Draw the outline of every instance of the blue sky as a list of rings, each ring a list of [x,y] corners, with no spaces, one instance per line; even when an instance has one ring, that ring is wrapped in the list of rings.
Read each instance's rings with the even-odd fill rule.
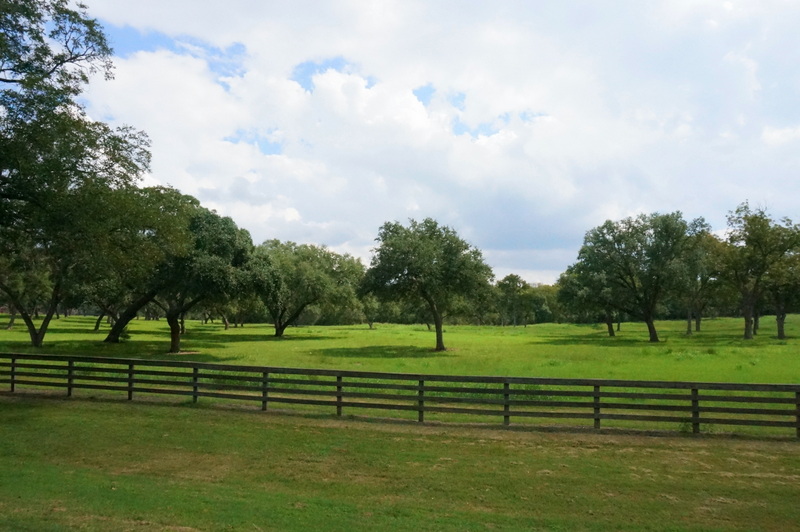
[[[97,117],[146,130],[153,142],[153,170],[145,182],[175,185],[250,231],[256,242],[274,238],[321,244],[368,260],[379,226],[386,221],[434,217],[480,248],[498,277],[515,272],[532,282],[552,282],[575,259],[585,232],[605,221],[648,212],[682,211],[688,219],[703,215],[717,230],[723,229],[727,212],[746,200],[776,215],[800,219],[800,31],[800,3],[783,0],[687,0],[598,2],[426,0],[261,2],[250,0],[220,2],[92,0],[88,11],[103,22],[117,52],[115,80],[94,80],[86,94],[87,110]]]

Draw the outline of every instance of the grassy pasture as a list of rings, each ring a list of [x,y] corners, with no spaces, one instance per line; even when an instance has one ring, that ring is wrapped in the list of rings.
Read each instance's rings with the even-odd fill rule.
[[[797,442],[709,437],[698,438],[504,430],[460,425],[418,425],[264,413],[242,410],[110,401],[76,401],[0,396],[0,529],[20,531],[75,530],[416,530],[666,530],[796,530],[800,521],[800,455]]]
[[[468,425],[375,421],[327,416],[264,413],[249,407],[218,407],[154,400],[130,403],[117,399],[58,400],[0,393],[0,530],[751,530],[800,530],[800,444],[793,440],[738,437],[596,433],[589,431],[548,431]],[[219,324],[190,323],[182,355],[168,355],[167,323],[138,321],[131,326],[131,340],[119,345],[103,345],[104,332],[93,333],[93,318],[72,317],[55,321],[40,352],[154,359],[173,357],[219,363],[428,373],[753,382],[800,382],[800,317],[788,319],[789,341],[775,340],[773,321],[764,317],[761,334],[752,342],[741,341],[741,320],[706,320],[703,332],[685,338],[683,322],[658,323],[663,342],[650,346],[644,326],[627,322],[617,338],[607,338],[603,327],[548,324],[513,328],[450,326],[446,332],[447,353],[433,353],[433,334],[423,326],[306,327],[289,329],[286,339],[273,339],[271,327],[256,324],[224,332]],[[23,326],[0,332],[0,351],[33,352]]]
[[[706,320],[700,333],[686,337],[683,322],[657,322],[663,342],[650,345],[644,324],[624,323],[618,337],[608,338],[603,325],[544,324],[526,327],[503,327],[448,326],[444,336],[448,351],[440,353],[433,352],[434,336],[424,325],[409,326],[378,324],[373,331],[364,326],[289,328],[284,339],[275,339],[269,325],[251,325],[226,331],[218,324],[188,323],[183,345],[187,353],[178,356],[187,359],[217,363],[444,374],[746,382],[800,383],[800,315],[787,318],[788,341],[774,339],[774,319],[763,317],[761,334],[749,343],[741,339],[741,319]],[[166,353],[169,343],[168,327],[164,321],[134,321],[131,326],[131,339],[119,345],[103,344],[105,331],[92,332],[93,319],[89,317],[71,317],[53,322],[40,352],[154,359],[176,357]],[[27,334],[20,323],[11,331],[2,330],[4,320],[0,318],[0,352],[36,352],[29,346]]]

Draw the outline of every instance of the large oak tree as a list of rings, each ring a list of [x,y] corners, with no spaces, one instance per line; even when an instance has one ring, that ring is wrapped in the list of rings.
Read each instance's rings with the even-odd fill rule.
[[[273,321],[276,337],[282,337],[287,327],[295,323],[309,307],[325,305],[358,305],[357,290],[363,275],[363,266],[359,260],[349,255],[336,253],[323,246],[303,244],[270,240],[257,247],[253,263],[254,273],[262,300]]]
[[[784,275],[778,271],[784,268],[781,264],[800,243],[800,230],[788,219],[774,221],[764,208],[751,208],[748,203],[743,203],[728,215],[728,234],[722,256],[721,276],[739,292],[742,315],[744,319],[744,340],[752,339],[754,334],[754,322],[757,306],[764,292],[766,278],[772,271],[774,282]]]
[[[443,330],[443,317],[456,305],[476,294],[485,293],[493,277],[491,269],[484,261],[480,251],[459,237],[453,229],[440,225],[433,219],[427,218],[420,222],[411,219],[408,227],[396,222],[387,222],[380,228],[370,267],[365,276],[364,290],[385,298],[424,302],[434,323],[436,332],[436,351],[444,351]]]
[[[602,279],[609,292],[603,300],[611,304],[617,309],[643,320],[647,324],[650,342],[659,342],[658,334],[654,323],[658,306],[668,291],[676,286],[680,278],[681,261],[688,238],[689,226],[679,211],[668,214],[643,214],[634,218],[630,217],[617,222],[609,221],[587,232],[578,257],[578,264],[575,268],[588,278]]]

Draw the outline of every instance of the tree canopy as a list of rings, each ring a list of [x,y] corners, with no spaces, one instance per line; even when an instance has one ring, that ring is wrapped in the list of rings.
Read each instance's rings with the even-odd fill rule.
[[[490,267],[485,264],[481,252],[459,237],[453,229],[440,225],[433,219],[427,218],[420,222],[411,219],[407,227],[395,222],[387,222],[380,228],[370,267],[365,276],[364,290],[389,299],[415,299],[424,301],[433,319],[436,331],[436,351],[446,350],[443,339],[443,318],[462,298],[469,297],[487,289],[493,277]]]
[[[754,334],[754,321],[758,304],[764,292],[764,283],[771,271],[773,272],[773,291],[777,289],[774,283],[784,275],[777,271],[790,267],[781,265],[800,244],[800,231],[787,217],[777,223],[763,208],[752,209],[748,203],[743,203],[728,215],[728,235],[721,259],[722,265],[721,276],[740,293],[742,315],[744,319],[744,339],[752,339]],[[783,282],[790,282],[785,277]]]
[[[602,286],[607,287],[609,296],[602,298],[618,309],[643,320],[647,325],[651,343],[660,341],[654,323],[658,306],[667,291],[677,283],[681,259],[687,243],[689,226],[679,212],[668,214],[641,215],[616,222],[609,221],[587,232],[578,257],[578,269],[584,276],[602,280]]]
[[[282,337],[287,327],[295,323],[310,306],[330,303],[342,306],[358,304],[356,294],[363,272],[363,267],[358,260],[346,254],[340,255],[324,247],[271,240],[258,247],[255,253],[259,265],[261,293],[263,301],[273,321],[276,337]]]
[[[26,322],[34,346],[41,345],[49,323],[60,302],[84,282],[92,264],[120,250],[120,241],[113,236],[124,229],[110,213],[119,211],[116,190],[134,185],[148,168],[150,158],[146,136],[129,128],[114,129],[103,123],[90,120],[76,100],[91,71],[101,70],[110,75],[110,50],[97,22],[87,16],[83,6],[73,7],[65,0],[3,0],[0,12],[0,154],[0,248],[5,256],[5,270],[0,281],[0,289]],[[46,309],[42,323],[35,327],[31,315],[40,304]]]

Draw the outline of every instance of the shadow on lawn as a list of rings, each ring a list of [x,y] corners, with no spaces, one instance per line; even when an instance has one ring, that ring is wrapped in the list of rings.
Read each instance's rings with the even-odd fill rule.
[[[659,334],[660,341],[656,343],[650,342],[646,331],[642,333],[635,332],[619,333],[614,337],[609,337],[606,332],[601,332],[579,336],[557,335],[542,335],[531,341],[531,345],[575,346],[580,345],[602,348],[641,348],[651,346],[655,348],[661,347],[708,348],[734,347],[747,348],[762,348],[769,345],[785,343],[773,335],[764,335],[757,337],[753,340],[746,341],[739,335],[715,332],[711,333],[699,332],[689,336],[671,331]]]
[[[81,341],[59,341],[49,342],[45,340],[44,346],[40,348],[35,348],[31,346],[30,342],[18,341],[0,343],[0,352],[6,353],[81,356],[122,359],[157,360],[178,360],[198,362],[221,363],[238,360],[233,356],[229,357],[196,352],[199,346],[194,345],[189,347],[189,352],[177,354],[169,353],[169,338],[164,341],[127,341],[117,344],[108,344],[101,341],[93,342]]]
[[[383,345],[385,346],[369,346],[354,348],[347,347],[343,348],[333,348],[316,350],[315,353],[326,357],[337,358],[434,358],[453,356],[445,352],[438,352],[431,349],[412,346]]]

